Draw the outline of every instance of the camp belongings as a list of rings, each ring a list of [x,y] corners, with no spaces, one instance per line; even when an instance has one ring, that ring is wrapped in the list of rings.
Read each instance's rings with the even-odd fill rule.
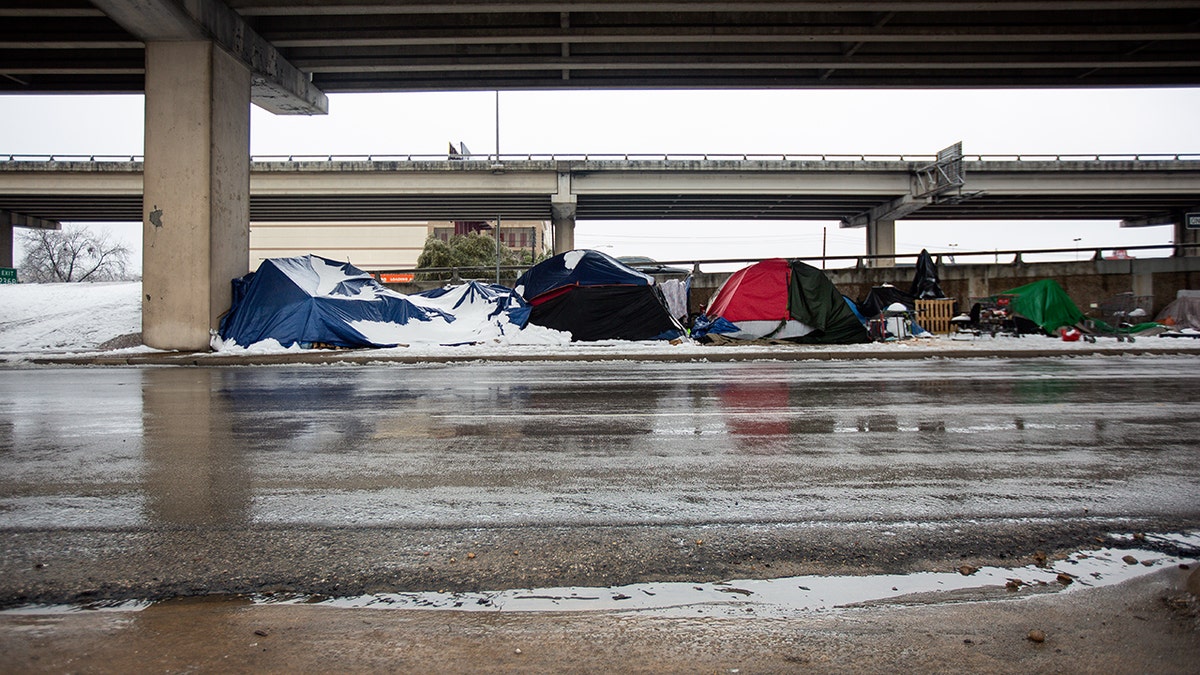
[[[592,250],[572,250],[552,257],[530,268],[516,280],[516,291],[533,307],[529,319],[531,324],[568,332],[575,341],[676,339],[686,335],[682,325],[672,316],[662,293],[652,276],[636,271],[604,253]]]
[[[310,255],[263,260],[258,270],[233,281],[232,309],[221,319],[218,349],[233,346],[247,347],[271,339],[285,347],[323,345],[342,347],[385,347],[415,343],[440,344],[461,344],[523,328],[530,308],[509,289],[470,282],[455,291],[432,292],[437,297],[405,296],[382,285],[367,273],[347,263]]]
[[[763,261],[742,269],[730,276],[713,297],[705,313],[693,330],[693,336],[698,337],[710,333],[745,339],[770,338],[810,344],[850,344],[871,342],[866,330],[845,298],[823,272],[798,260],[777,258]]]
[[[1000,298],[1007,298],[1008,308],[1014,313],[1034,323],[1048,334],[1053,334],[1060,328],[1066,326],[1076,326],[1084,322],[1084,315],[1066,293],[1064,289],[1053,279],[1043,279],[1018,287],[1004,291],[995,297]]]

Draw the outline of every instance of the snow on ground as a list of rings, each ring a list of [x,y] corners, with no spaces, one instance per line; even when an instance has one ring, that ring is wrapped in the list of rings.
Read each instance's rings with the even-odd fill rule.
[[[102,283],[21,284],[0,285],[0,353],[23,353],[89,351],[114,338],[141,331],[141,282],[106,282]]]
[[[710,346],[687,341],[674,345],[660,341],[636,342],[610,341],[562,344],[542,343],[531,333],[523,345],[521,339],[486,339],[477,344],[456,346],[420,345],[368,351],[382,359],[394,356],[460,357],[464,359],[484,359],[495,356],[541,358],[563,355],[596,359],[654,357],[669,354],[703,359],[707,355],[744,354],[761,358],[807,351],[834,356],[876,354],[883,358],[898,354],[928,354],[931,358],[952,350],[957,354],[1054,350],[1065,354],[1103,350],[1125,350],[1130,344],[1101,336],[1095,344],[1038,336],[955,339],[944,336],[884,343],[824,346]],[[19,360],[25,356],[95,352],[102,343],[141,330],[141,284],[137,282],[38,284],[0,285],[0,360]],[[1200,339],[1142,337],[1132,346],[1200,353]],[[276,345],[260,344],[251,349],[235,352],[250,355],[296,351]],[[155,351],[144,347],[124,351]]]

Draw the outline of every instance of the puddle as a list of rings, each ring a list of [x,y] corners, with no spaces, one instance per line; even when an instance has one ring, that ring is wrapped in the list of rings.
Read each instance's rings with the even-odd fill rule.
[[[1113,585],[1171,566],[1196,562],[1147,550],[1107,548],[1075,553],[1062,560],[1047,561],[1047,566],[1014,568],[983,567],[966,576],[959,572],[836,577],[820,576],[736,580],[714,583],[646,583],[615,587],[567,587],[468,593],[397,593],[321,600],[313,605],[346,608],[405,609],[510,612],[579,611],[629,611],[660,616],[759,617],[785,617],[880,601],[898,604],[937,602],[936,594],[969,590],[1003,590],[1015,580],[1014,598],[1027,596],[1032,592],[1062,592]],[[1175,543],[1200,549],[1200,535],[1178,538]],[[306,603],[305,599],[289,599],[282,604]],[[946,596],[943,601],[961,600],[961,595]],[[1124,560],[1127,555],[1137,560],[1132,564]]]
[[[408,592],[337,598],[320,598],[308,596],[253,598],[255,605],[298,605],[361,609],[441,610],[495,612],[539,612],[620,611],[668,617],[733,617],[780,618],[871,603],[926,604],[998,597],[1021,598],[1035,593],[1069,592],[1118,584],[1168,567],[1197,564],[1196,556],[1185,557],[1157,552],[1152,548],[1200,553],[1200,533],[1141,536],[1116,534],[1110,536],[1145,548],[1104,548],[1077,552],[1060,559],[1047,560],[1044,567],[1032,565],[1018,568],[984,567],[972,571],[860,576],[804,576],[770,579],[746,579],[709,583],[671,582],[645,583],[614,587],[566,587],[458,593],[442,592]],[[43,614],[85,611],[139,611],[151,604],[132,601],[88,606],[39,606],[6,610],[0,614]]]

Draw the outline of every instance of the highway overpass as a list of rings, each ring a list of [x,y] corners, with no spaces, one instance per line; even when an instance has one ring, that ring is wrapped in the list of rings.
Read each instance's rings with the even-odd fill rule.
[[[427,157],[315,157],[254,159],[250,172],[250,221],[255,222],[285,221],[354,222],[417,220],[553,219],[564,205],[573,205],[576,220],[776,220],[840,221],[845,227],[862,227],[887,218],[889,206],[913,196],[922,168],[934,162],[934,157],[665,155],[619,156],[489,156],[463,160]],[[1033,156],[970,156],[962,162],[962,182],[940,195],[917,199],[904,207],[906,217],[928,220],[1067,219],[1121,220],[1129,226],[1181,223],[1183,213],[1200,210],[1200,155]],[[135,222],[142,219],[143,161],[99,158],[0,156],[0,209],[40,221]]]
[[[598,0],[323,0],[7,0],[0,7],[0,92],[142,92],[146,93],[144,199],[139,215],[146,239],[158,242],[144,253],[143,337],[148,346],[175,349],[206,349],[209,329],[230,303],[229,279],[246,272],[250,210],[260,198],[251,194],[252,172],[248,154],[250,103],[281,114],[324,114],[328,92],[525,89],[1200,86],[1200,0],[1002,0],[974,2],[944,0],[812,2],[780,0],[741,2]],[[865,210],[849,214],[849,223],[867,225],[876,252],[887,238],[884,223],[927,208],[925,197],[945,198],[944,185],[931,192],[898,189]],[[578,173],[556,171],[551,207],[560,223],[602,201],[573,184]],[[626,194],[609,204],[610,210],[639,201],[647,209],[658,195],[635,199]],[[8,219],[36,225],[25,213]],[[746,205],[730,199],[731,210],[744,212]],[[647,170],[643,176],[657,180],[663,173]]]

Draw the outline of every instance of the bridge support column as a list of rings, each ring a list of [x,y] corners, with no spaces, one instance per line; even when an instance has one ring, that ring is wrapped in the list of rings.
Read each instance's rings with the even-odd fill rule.
[[[14,268],[14,227],[11,221],[6,218],[0,218],[0,267]]]
[[[1185,220],[1186,216],[1178,219],[1175,225],[1174,240],[1176,244],[1200,244],[1200,230],[1192,229],[1187,229]],[[1177,257],[1200,256],[1200,247],[1194,248],[1177,248],[1174,254]]]
[[[206,350],[209,346],[209,330],[217,326],[219,316],[231,306],[231,280],[248,272],[249,244],[249,142],[251,79],[248,68],[208,41],[152,42],[146,43],[144,200],[143,207],[143,342],[152,348],[180,350]]]
[[[895,220],[872,220],[867,223],[867,242],[866,251],[868,255],[895,255]],[[868,267],[895,267],[895,258],[880,258],[870,260]]]
[[[575,246],[574,242],[575,222],[575,208],[573,204],[568,207],[560,207],[556,204],[552,209],[552,227],[554,244],[552,253],[557,254],[573,250]]]
[[[558,172],[558,193],[553,196],[551,204],[552,226],[554,243],[553,251],[555,255],[574,250],[575,246],[574,234],[575,230],[576,208],[577,204],[575,196],[571,191],[571,175],[567,172]]]

